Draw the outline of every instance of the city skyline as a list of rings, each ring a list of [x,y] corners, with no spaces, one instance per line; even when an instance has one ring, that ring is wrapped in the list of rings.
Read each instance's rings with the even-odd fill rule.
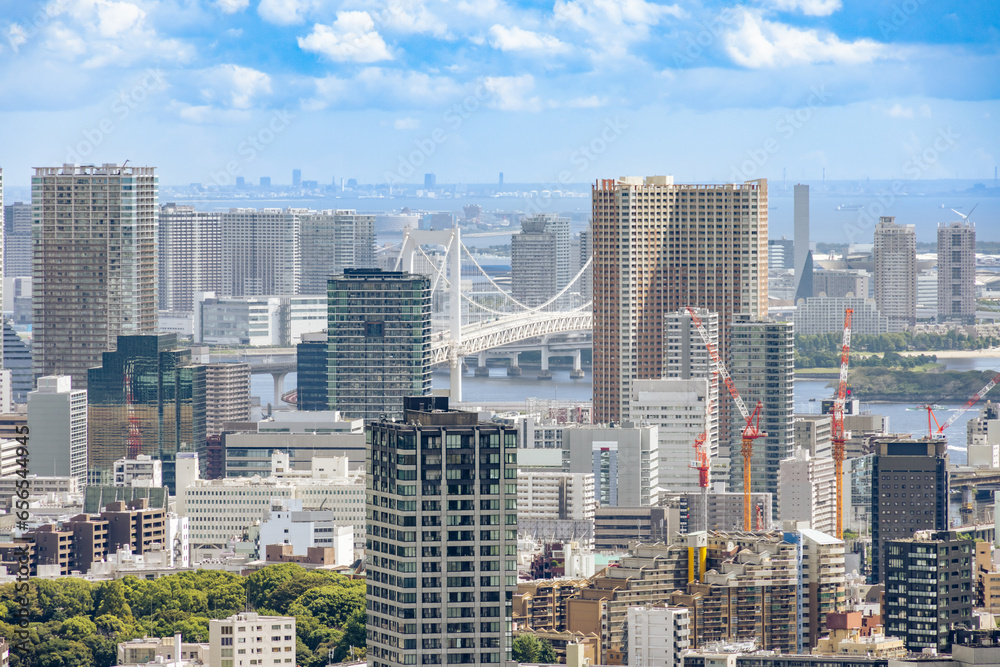
[[[662,4],[638,0],[621,6],[582,0],[561,0],[548,4],[396,1],[363,4],[281,0],[186,3],[120,0],[88,3],[29,2],[5,8],[0,76],[9,91],[0,143],[9,186],[27,186],[32,167],[75,162],[157,164],[163,183],[251,181],[301,169],[302,179],[326,182],[345,176],[364,182],[421,182],[424,173],[436,173],[438,182],[494,182],[503,170],[508,182],[587,182],[610,174],[686,172],[690,182],[729,182],[761,177],[811,180],[854,178],[890,179],[991,178],[997,162],[997,81],[987,73],[997,69],[996,30],[998,22],[989,2],[845,5],[839,0],[768,0],[735,8],[719,2]],[[739,133],[717,131],[733,122],[741,126]]]

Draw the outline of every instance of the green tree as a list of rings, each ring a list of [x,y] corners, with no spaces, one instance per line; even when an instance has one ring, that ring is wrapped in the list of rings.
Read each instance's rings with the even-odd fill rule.
[[[315,617],[321,622],[334,627],[342,627],[355,612],[365,608],[365,595],[364,582],[360,581],[349,581],[340,585],[334,584],[311,589],[300,596],[289,608],[289,613],[296,616],[307,613]]]
[[[246,589],[240,583],[226,583],[211,589],[208,593],[208,606],[214,618],[224,618],[238,611],[244,610],[246,602]]]
[[[97,630],[96,624],[84,616],[76,616],[61,623],[59,631],[60,636],[66,639],[74,640],[78,640],[95,634]]]
[[[350,658],[352,646],[357,657],[359,650],[366,649],[366,615],[365,610],[359,610],[353,614],[345,625],[343,635],[335,650],[334,657],[334,662],[340,662]]]
[[[96,610],[93,616],[98,617],[109,615],[123,620],[133,618],[132,610],[126,599],[126,588],[120,579],[99,584],[96,591]]]
[[[41,609],[41,620],[45,621],[52,620],[62,621],[75,616],[84,615],[88,616],[92,615],[93,605],[92,584],[81,579],[68,577],[54,580],[34,579],[31,587],[37,590],[38,602]]]
[[[247,596],[249,604],[256,608],[264,606],[274,608],[268,601],[269,597],[276,588],[284,582],[304,576],[308,571],[300,565],[289,563],[267,566],[251,574],[246,581]]]
[[[83,642],[60,639],[54,639],[39,647],[31,663],[35,667],[93,667],[95,662],[91,651]]]
[[[547,641],[539,639],[535,634],[521,634],[514,639],[512,645],[512,660],[524,663],[537,663],[552,664],[556,662],[556,654],[551,644]]]

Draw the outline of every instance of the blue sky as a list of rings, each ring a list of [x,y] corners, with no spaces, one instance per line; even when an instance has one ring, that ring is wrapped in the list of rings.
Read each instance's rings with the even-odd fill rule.
[[[328,0],[0,0],[0,164],[10,185],[28,185],[31,167],[67,162],[123,162],[158,166],[162,183],[217,182],[270,175],[276,183],[290,181],[291,168],[300,167],[305,179],[357,178],[363,182],[422,181],[423,172],[435,172],[439,182],[493,182],[502,170],[507,182],[584,182],[626,174],[673,173],[678,182],[725,181],[761,177],[816,180],[825,168],[827,179],[991,178],[1000,154],[1000,15],[995,0],[755,0],[748,3],[620,1],[390,0],[333,2]]]

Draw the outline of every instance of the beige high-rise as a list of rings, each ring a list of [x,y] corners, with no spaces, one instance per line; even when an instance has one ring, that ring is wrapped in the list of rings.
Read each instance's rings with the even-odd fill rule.
[[[116,349],[118,335],[155,334],[158,326],[157,298],[157,210],[158,178],[153,167],[121,166],[114,164],[80,166],[69,164],[58,167],[36,168],[32,183],[33,227],[33,364],[35,378],[48,375],[71,375],[73,388],[87,388],[87,369],[102,365],[102,352]]]
[[[739,184],[676,185],[670,176],[603,178],[593,186],[593,245],[594,347],[593,380],[595,419],[601,423],[628,419],[628,399],[633,379],[657,379],[665,376],[664,315],[685,307],[703,307],[719,314],[720,354],[727,358],[733,314],[746,313],[755,319],[766,317],[768,304],[767,265],[768,201],[766,178]]]
[[[896,225],[894,217],[885,216],[880,218],[874,234],[874,295],[877,307],[882,315],[889,318],[890,327],[897,329],[915,324],[916,312],[917,277],[915,239],[915,229],[913,225]]]

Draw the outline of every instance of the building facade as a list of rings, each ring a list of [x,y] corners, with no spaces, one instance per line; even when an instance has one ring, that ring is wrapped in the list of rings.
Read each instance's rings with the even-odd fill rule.
[[[327,345],[328,335],[325,330],[321,332],[302,335],[302,341],[296,345],[296,361],[297,381],[296,408],[301,411],[324,411],[328,409],[327,365],[328,361]]]
[[[219,215],[222,232],[222,282],[221,295],[229,297],[239,297],[255,295],[289,295],[298,293],[300,280],[299,229],[296,216],[305,209],[270,209],[234,208]]]
[[[82,488],[87,482],[88,442],[88,407],[86,390],[73,390],[71,376],[47,376],[38,379],[38,389],[29,393],[27,409],[31,448],[31,464],[33,469],[52,476],[69,476],[77,479]]]
[[[846,308],[853,308],[852,323],[852,334],[876,335],[886,333],[890,331],[888,318],[880,313],[873,300],[863,297],[845,297],[815,296],[806,299],[798,305],[792,317],[796,333],[810,335],[815,334],[842,333]]]
[[[196,211],[193,206],[179,205],[171,203],[159,207],[159,310],[190,314],[194,307],[194,296],[196,292],[219,291],[222,287],[222,233],[220,213]]]
[[[158,178],[153,167],[130,167],[107,164],[99,166],[38,167],[32,179],[33,228],[33,337],[32,350],[35,378],[48,375],[71,375],[75,388],[87,389],[89,368],[100,365],[102,352],[114,350],[119,335],[151,334],[157,331],[157,214]],[[111,239],[120,239],[120,243],[110,244]]]
[[[251,412],[250,389],[250,366],[246,363],[213,363],[205,365],[205,405],[206,437],[221,434],[226,422],[244,422],[249,420]]]
[[[696,324],[685,308],[665,315],[666,340],[665,345],[665,379],[705,379],[708,383],[708,423],[705,442],[711,460],[728,454],[728,437],[720,443],[719,422],[719,401],[720,379],[708,349],[697,328]],[[719,341],[718,317],[715,313],[702,308],[696,308],[695,312],[704,327],[711,345],[718,349]]]
[[[680,667],[682,660],[681,654],[690,647],[689,610],[681,607],[637,607],[629,607],[627,614],[628,630],[628,665],[635,667]]]
[[[657,379],[664,376],[664,315],[683,307],[704,307],[718,314],[720,324],[720,356],[728,361],[732,315],[745,312],[756,318],[766,317],[768,304],[767,273],[767,181],[762,179],[741,184],[699,185],[675,185],[669,175],[640,178],[602,179],[593,186],[593,383],[595,420],[601,424],[629,419],[628,403],[633,379]],[[725,401],[721,413],[725,419],[729,401]]]
[[[917,281],[915,229],[913,225],[900,225],[895,223],[895,217],[883,216],[876,226],[874,240],[874,296],[879,312],[897,326],[914,326],[916,318],[917,290]]]
[[[365,428],[368,441],[367,542],[368,661],[374,667],[390,667],[407,664],[504,664],[510,661],[510,630],[512,597],[517,587],[517,434],[515,429],[492,423],[479,423],[477,414],[450,410],[444,397],[407,397],[402,422],[376,421]]]
[[[16,202],[12,204],[4,205],[0,202],[4,209],[3,226],[4,233],[3,248],[3,277],[32,277],[32,207],[30,203]]]
[[[296,617],[264,616],[248,612],[236,614],[224,619],[210,619],[209,624],[209,648],[207,664],[213,667],[245,667],[251,664],[288,667],[296,666]]]
[[[937,236],[937,309],[939,321],[951,320],[971,324],[975,321],[976,302],[975,283],[976,261],[976,227],[971,223],[964,221],[938,225]]]
[[[298,215],[301,267],[300,292],[304,294],[322,294],[326,291],[328,278],[349,268],[373,268],[375,264],[375,215],[358,214],[355,210],[326,210],[321,212],[311,211]]]
[[[792,456],[780,462],[778,496],[780,521],[808,521],[815,530],[834,535],[836,527],[836,490],[834,464],[831,456],[815,457],[806,449],[795,449]]]
[[[538,214],[521,220],[522,231],[511,238],[511,287],[513,297],[526,306],[533,307],[541,305],[557,294],[572,279],[570,250],[571,246],[570,220],[553,214]]]
[[[389,272],[376,269],[350,269],[328,280],[329,317],[328,324],[328,405],[348,418],[376,420],[383,416],[398,418],[402,416],[404,396],[429,395],[431,386],[430,363],[430,300],[431,282],[428,277],[401,272]]]

